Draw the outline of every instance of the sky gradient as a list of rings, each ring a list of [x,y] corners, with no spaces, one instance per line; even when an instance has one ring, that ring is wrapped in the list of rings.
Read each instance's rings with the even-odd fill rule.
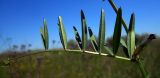
[[[43,18],[45,18],[47,22],[48,28],[49,30],[50,48],[54,47],[58,47],[52,45],[52,40],[60,41],[58,31],[57,21],[58,16],[62,16],[67,35],[67,39],[74,39],[74,35],[72,26],[76,26],[79,32],[80,33],[81,33],[81,29],[80,12],[81,8],[84,12],[86,17],[87,23],[87,25],[91,27],[95,34],[96,36],[98,33],[100,12],[102,8],[105,10],[106,20],[106,37],[110,37],[113,33],[114,25],[116,17],[116,15],[108,1],[103,2],[100,0],[0,0],[0,51],[4,50],[8,48],[9,43],[12,45],[14,44],[18,45],[23,44],[32,44],[32,48],[42,48],[42,43],[40,35],[40,28],[43,24]],[[148,32],[149,33],[153,33],[159,35],[160,35],[160,23],[159,25],[160,19],[160,9],[159,11],[160,5],[160,0],[114,0],[114,4],[115,3],[117,7],[121,7],[122,9],[123,17],[127,24],[129,23],[130,17],[133,12],[135,13],[136,19],[135,29],[136,33],[141,34]],[[10,42],[6,42],[7,38]],[[123,34],[125,34],[124,30],[123,29]],[[57,45],[60,46],[62,45]]]

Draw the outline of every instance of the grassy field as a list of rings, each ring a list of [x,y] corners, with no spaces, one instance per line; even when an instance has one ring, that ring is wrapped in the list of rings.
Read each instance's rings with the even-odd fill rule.
[[[141,78],[141,76],[140,72],[138,68],[135,64],[128,61],[123,60],[119,61],[119,59],[114,59],[110,57],[101,56],[82,53],[72,52],[57,51],[53,51],[51,52],[46,52],[32,55],[17,59],[15,59],[11,62],[10,66],[1,66],[0,69],[0,78],[76,78],[125,78]],[[160,61],[159,63],[160,55],[160,43],[160,39],[156,39],[151,42],[144,50],[142,54],[144,58],[143,57],[145,65],[145,66],[151,78],[159,78],[160,74]],[[9,55],[13,57],[17,57],[22,56],[30,53],[19,53],[15,54],[13,53],[9,53],[7,54],[1,54],[0,56],[0,60],[6,59]],[[124,54],[119,52],[119,56]],[[34,52],[29,52],[32,53]]]

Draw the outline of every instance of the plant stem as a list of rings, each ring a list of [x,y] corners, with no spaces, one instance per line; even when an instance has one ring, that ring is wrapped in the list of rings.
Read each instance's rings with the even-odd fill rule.
[[[137,60],[136,63],[137,63],[143,77],[144,78],[149,78],[149,76],[144,67],[144,65],[141,60]]]
[[[33,51],[34,53],[26,54],[27,55],[19,56],[19,57],[16,57],[14,59],[10,59],[10,60],[19,59],[27,56],[36,55],[36,54],[46,53],[46,52],[61,51],[61,50],[45,50],[45,51]],[[99,54],[98,52],[93,52],[93,51],[84,51],[84,53],[88,53],[88,54],[95,54],[96,55],[108,56],[108,57],[112,57],[112,56],[110,56],[109,54],[106,54],[106,53],[101,53],[101,54]],[[113,58],[122,59],[122,60],[127,60],[127,61],[130,61],[131,59],[125,57],[122,57],[122,56],[113,56]],[[83,52],[82,50],[70,50],[70,49],[66,49],[66,51],[68,51],[68,52]],[[62,50],[62,51],[64,51]]]
[[[118,10],[116,6],[115,5],[112,0],[108,0],[111,5],[113,9],[116,13],[117,14],[118,14]],[[122,19],[122,23],[126,32],[127,34],[128,32],[128,27],[123,18]]]
[[[99,54],[98,52],[88,51],[83,51],[86,53],[91,54],[99,55],[111,57],[109,54],[103,53]],[[113,56],[113,58],[115,58],[125,60],[130,61],[130,59],[125,57],[119,56]],[[73,52],[84,52],[80,50],[69,50],[69,49],[66,51]]]

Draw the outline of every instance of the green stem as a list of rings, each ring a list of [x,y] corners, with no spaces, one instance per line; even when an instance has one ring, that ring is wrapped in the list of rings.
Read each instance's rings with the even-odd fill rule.
[[[9,59],[11,60],[18,59],[28,56],[35,55],[48,52],[59,51],[64,51],[62,50],[49,50],[41,51],[37,50],[39,51],[33,51],[33,53],[31,53],[21,56],[16,57],[13,59]],[[99,54],[98,52],[88,51],[83,51],[85,52],[83,53],[93,54],[98,55],[112,57],[108,54],[104,53]],[[125,57],[119,56],[115,56],[112,58],[117,58],[118,59],[130,61],[130,59]],[[71,52],[79,52],[79,53],[83,52],[82,50],[72,50],[66,49],[66,51]]]
[[[141,60],[138,60],[137,63],[143,77],[144,78],[149,78],[149,76],[146,70],[145,71],[144,65]]]
[[[111,5],[113,9],[116,13],[117,14],[118,14],[118,10],[116,6],[115,5],[112,0],[108,0]],[[127,34],[128,32],[128,27],[123,18],[122,19],[122,23],[124,28],[126,32]]]
[[[85,51],[84,52],[85,53],[98,55],[112,57],[108,54],[104,53],[99,54],[98,52],[89,51]],[[130,59],[125,57],[115,55],[114,57],[113,55],[113,58],[117,58],[118,59],[130,61]],[[69,50],[69,49],[66,51],[71,52],[82,52],[84,51],[81,50]]]

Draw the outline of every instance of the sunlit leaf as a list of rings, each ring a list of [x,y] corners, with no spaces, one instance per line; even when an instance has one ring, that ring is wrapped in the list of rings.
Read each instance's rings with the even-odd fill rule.
[[[58,19],[59,31],[59,33],[61,41],[62,44],[64,49],[66,50],[67,48],[67,41],[65,29],[63,23],[61,16],[59,16]]]
[[[44,38],[44,27],[41,27],[40,30],[40,32]]]
[[[121,38],[120,42],[121,44],[122,45],[127,48],[127,45],[124,39]]]
[[[40,29],[42,41],[45,48],[45,50],[47,50],[49,45],[49,44],[48,40],[49,42],[48,30],[45,18],[43,21],[43,27],[40,28],[42,29]]]
[[[95,51],[98,52],[98,47],[96,39],[90,27],[88,27],[89,35],[90,35],[90,39]]]
[[[107,51],[109,55],[114,56],[113,51],[111,48],[104,46],[104,50],[106,53]]]
[[[122,26],[121,25],[122,15],[122,11],[120,7],[118,10],[118,14],[117,14],[115,26],[114,30],[113,39],[113,50],[114,54],[116,54],[118,50],[120,44],[121,34]]]
[[[80,49],[82,50],[82,42],[78,32],[75,26],[73,26],[74,34],[75,34],[75,38],[78,44]]]
[[[125,43],[124,39],[121,38],[120,43],[121,43],[124,54],[129,58],[129,55],[126,42]]]
[[[105,38],[105,16],[103,8],[101,11],[100,22],[99,30],[98,43],[98,49],[99,47],[98,52],[101,53],[104,48]]]
[[[44,28],[42,27],[41,26],[40,31],[43,44],[44,45],[45,45],[45,41],[44,34]]]
[[[85,51],[87,43],[87,26],[85,18],[85,16],[82,10],[81,11],[81,18],[82,30],[82,45],[83,53]]]
[[[49,45],[49,41],[48,30],[45,18],[44,20],[44,33],[46,45],[46,49],[48,49]]]
[[[133,53],[135,49],[135,29],[134,31],[135,27],[135,17],[134,12],[131,16],[129,27],[129,29],[127,37],[127,41],[128,45],[127,43],[128,47],[128,50],[130,58],[132,58]]]
[[[42,33],[41,36],[41,37],[44,48],[46,49],[46,48],[45,45],[46,47],[45,39]]]

